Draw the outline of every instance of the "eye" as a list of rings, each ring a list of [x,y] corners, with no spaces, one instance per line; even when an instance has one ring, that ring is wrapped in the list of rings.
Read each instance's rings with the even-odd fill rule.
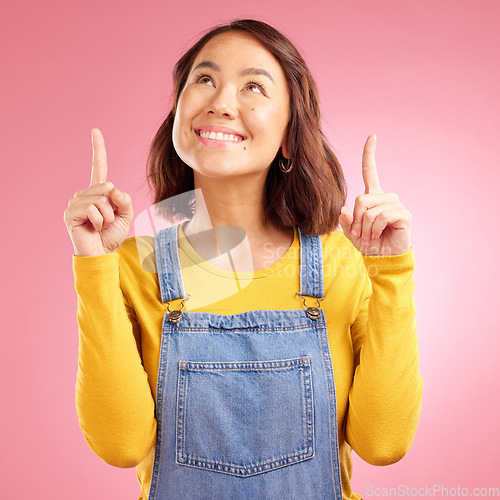
[[[252,81],[248,82],[245,88],[250,91],[253,92],[259,92],[264,95],[266,95],[266,91],[264,86],[262,83],[255,81]]]
[[[208,84],[212,85],[213,87],[212,77],[209,75],[205,73],[197,75],[196,75],[195,79],[195,83]]]

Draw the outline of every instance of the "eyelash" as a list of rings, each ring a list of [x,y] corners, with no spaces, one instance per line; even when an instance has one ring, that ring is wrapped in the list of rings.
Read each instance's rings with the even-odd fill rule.
[[[249,85],[254,85],[258,87],[265,96],[266,94],[266,89],[264,85],[262,83],[255,80],[251,80],[247,83],[247,87]]]
[[[246,86],[250,85],[254,85],[258,87],[263,95],[267,95],[266,93],[266,89],[263,83],[260,82],[255,80],[251,80],[247,82]],[[201,73],[201,74],[196,75],[195,80],[196,83],[201,83],[200,79],[207,78],[212,79],[212,78],[209,74],[205,73]]]

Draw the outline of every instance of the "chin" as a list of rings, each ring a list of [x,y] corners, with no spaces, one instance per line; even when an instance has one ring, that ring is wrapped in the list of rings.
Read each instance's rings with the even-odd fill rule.
[[[246,169],[242,167],[231,164],[217,162],[211,163],[197,163],[193,168],[194,172],[200,175],[211,178],[227,179],[239,177],[241,176],[256,175],[257,172]]]
[[[228,178],[237,175],[236,171],[226,166],[220,165],[215,166],[217,167],[209,166],[199,166],[199,165],[194,168],[192,167],[195,172],[206,177],[215,178]]]

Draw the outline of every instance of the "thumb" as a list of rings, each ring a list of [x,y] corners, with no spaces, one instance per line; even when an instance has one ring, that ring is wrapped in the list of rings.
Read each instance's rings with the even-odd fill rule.
[[[121,191],[116,188],[114,188],[111,193],[113,203],[117,206],[116,215],[125,219],[131,221],[133,217],[133,213],[132,202],[130,195]]]
[[[347,238],[352,239],[351,230],[351,226],[353,222],[353,214],[351,210],[346,206],[342,206],[339,221],[340,225],[344,233]]]

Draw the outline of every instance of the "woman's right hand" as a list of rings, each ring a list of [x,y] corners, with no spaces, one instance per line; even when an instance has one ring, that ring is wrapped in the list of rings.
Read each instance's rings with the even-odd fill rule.
[[[131,197],[126,193],[120,192],[111,182],[107,182],[107,158],[104,140],[102,134],[99,129],[92,129],[92,141],[93,151],[92,170],[90,186],[86,189],[78,191],[69,202],[64,214],[64,218],[74,249],[74,255],[79,256],[92,256],[103,255],[117,250],[126,238],[133,218],[133,213]]]

